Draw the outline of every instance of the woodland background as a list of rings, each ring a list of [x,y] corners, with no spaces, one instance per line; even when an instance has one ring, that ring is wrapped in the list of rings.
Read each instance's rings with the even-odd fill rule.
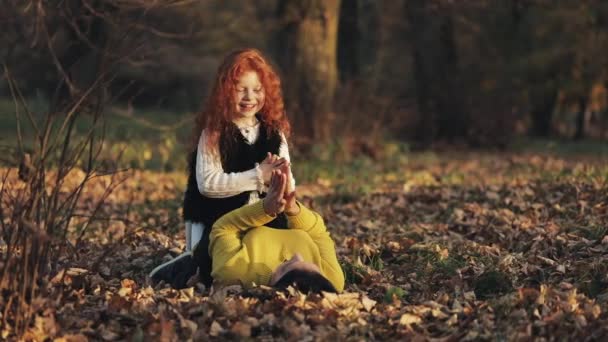
[[[519,136],[531,136],[607,140],[607,83],[608,5],[600,1],[568,1],[562,2],[518,0],[510,1],[268,1],[184,1],[165,6],[126,1],[5,2],[3,9],[2,57],[23,95],[35,102],[43,113],[48,105],[87,89],[103,70],[113,77],[100,96],[112,105],[116,114],[107,122],[147,120],[155,112],[159,123],[187,121],[201,106],[220,60],[232,50],[246,46],[258,48],[269,56],[282,76],[289,115],[295,126],[295,141],[305,143],[315,139],[354,137],[369,143],[392,138],[425,148],[439,141],[459,141],[475,147],[506,146]],[[5,120],[10,120],[12,107],[7,82],[0,83]],[[8,140],[14,131],[9,122],[3,122],[3,135]],[[129,141],[131,133],[124,132],[115,139]],[[58,88],[57,81],[67,76],[68,84]]]
[[[599,340],[608,336],[608,57],[608,3],[601,1],[298,0],[221,1],[211,0],[0,0],[0,59],[3,75],[0,84],[0,222],[0,317],[2,338],[33,340],[171,340],[257,337],[272,339],[330,338],[476,340],[537,338]],[[325,216],[349,284],[342,295],[277,294],[268,289],[225,289],[212,292],[197,284],[181,292],[149,284],[145,275],[156,265],[180,253],[184,245],[180,209],[185,180],[186,156],[194,115],[200,108],[223,56],[240,47],[257,47],[269,57],[281,76],[288,114],[294,130],[290,146],[301,199]]]

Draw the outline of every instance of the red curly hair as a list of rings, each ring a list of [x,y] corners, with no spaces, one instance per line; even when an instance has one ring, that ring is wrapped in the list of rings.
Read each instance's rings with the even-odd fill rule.
[[[259,114],[270,131],[275,130],[282,132],[288,138],[290,133],[290,126],[285,112],[280,80],[276,72],[259,51],[251,48],[233,51],[223,61],[219,68],[210,94],[202,110],[197,116],[193,136],[193,151],[197,147],[201,132],[205,129],[206,144],[213,152],[218,144],[220,133],[231,123],[234,114],[236,85],[240,77],[246,72],[253,71],[257,73],[262,85],[265,96],[264,104]]]

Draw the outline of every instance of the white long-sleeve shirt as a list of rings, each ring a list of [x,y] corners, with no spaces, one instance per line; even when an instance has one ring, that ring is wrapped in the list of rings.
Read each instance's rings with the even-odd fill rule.
[[[245,191],[251,191],[249,200],[249,204],[259,201],[259,192],[265,190],[265,185],[261,182],[261,178],[258,174],[259,170],[255,168],[246,171],[226,173],[222,166],[219,153],[211,153],[205,142],[205,132],[202,131],[197,150],[196,167],[196,178],[199,191],[204,195],[211,198],[223,198],[233,196]],[[247,127],[238,127],[245,138],[247,143],[252,144],[257,141],[259,134],[260,126],[259,121],[255,126]],[[282,142],[280,146],[278,155],[290,161],[288,145],[283,134],[281,133]],[[295,180],[291,174],[292,185],[295,190]]]

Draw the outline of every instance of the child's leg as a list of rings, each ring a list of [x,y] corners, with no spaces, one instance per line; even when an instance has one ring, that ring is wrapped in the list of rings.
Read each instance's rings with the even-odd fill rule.
[[[200,274],[200,278],[203,283],[208,287],[212,285],[213,280],[211,276],[212,266],[212,259],[208,251],[209,246],[209,242],[210,229],[203,229],[202,232],[201,237],[199,242],[193,246],[192,253],[192,257],[199,270]]]
[[[188,221],[186,221],[185,223],[185,227],[186,245],[185,247],[187,252],[191,250],[191,230],[192,222]]]
[[[177,289],[185,288],[189,279],[196,274],[197,269],[197,265],[192,257],[192,249],[201,239],[204,232],[204,225],[201,223],[194,223],[186,220],[185,224],[186,236],[186,251],[177,257],[158,266],[151,271],[149,275],[153,282],[157,282],[164,281]],[[210,260],[208,257],[204,264],[208,265]],[[208,237],[207,239],[207,247],[208,245]],[[210,282],[205,283],[210,285]]]
[[[191,223],[190,228],[190,242],[187,247],[188,250],[192,250],[201,239],[205,230],[205,228],[204,224],[200,223]]]

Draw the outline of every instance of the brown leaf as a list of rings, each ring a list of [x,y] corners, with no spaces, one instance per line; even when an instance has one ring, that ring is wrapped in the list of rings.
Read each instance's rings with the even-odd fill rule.
[[[212,336],[216,337],[223,333],[224,329],[222,327],[218,322],[214,320],[210,326],[209,335]]]
[[[127,310],[131,308],[132,304],[132,303],[119,294],[114,294],[108,301],[107,305],[109,310],[111,311],[115,311],[119,312],[122,310]]]
[[[117,333],[109,329],[103,325],[102,324],[98,330],[99,337],[100,335],[104,341],[116,341],[120,339],[120,335]]]
[[[59,338],[54,339],[53,342],[88,342],[89,340],[86,336],[82,334],[78,334],[72,335],[73,334],[69,334],[63,336]]]
[[[175,332],[174,322],[172,320],[166,319],[163,317],[161,317],[161,330],[160,341],[165,342],[169,342],[176,341],[179,339],[178,338]]]
[[[363,306],[367,312],[370,312],[377,302],[364,295],[363,294],[361,301],[363,305]]]
[[[251,335],[251,327],[249,324],[241,322],[237,322],[231,327],[230,331],[238,336],[243,337],[250,337]]]
[[[407,313],[405,313],[400,317],[399,324],[408,326],[412,324],[418,324],[422,322],[422,320],[419,316]]]

